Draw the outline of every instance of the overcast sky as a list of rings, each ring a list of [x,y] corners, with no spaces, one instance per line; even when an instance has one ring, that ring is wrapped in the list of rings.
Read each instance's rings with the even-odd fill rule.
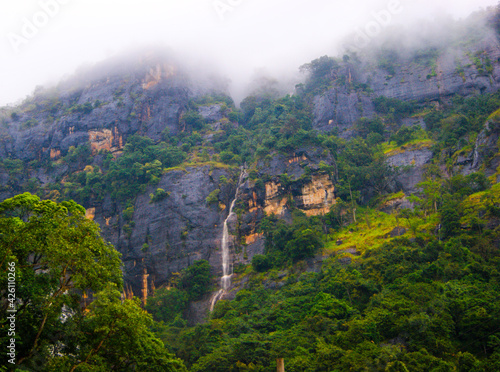
[[[387,25],[405,24],[412,20],[447,14],[457,18],[465,17],[474,10],[497,4],[497,0],[111,0],[0,0],[0,106],[16,101],[33,92],[35,86],[57,81],[83,64],[91,64],[129,48],[147,44],[161,44],[188,55],[197,62],[210,62],[220,67],[236,85],[245,85],[255,69],[266,68],[272,75],[296,70],[300,65],[325,54],[335,55],[339,43],[347,34],[361,30],[367,30],[375,33]]]

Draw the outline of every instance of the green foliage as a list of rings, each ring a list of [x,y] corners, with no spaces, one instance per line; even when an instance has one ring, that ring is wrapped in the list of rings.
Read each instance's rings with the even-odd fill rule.
[[[73,201],[63,202],[59,204],[49,201],[42,201],[36,196],[26,193],[0,202],[0,249],[3,260],[0,280],[3,287],[7,289],[7,264],[14,264],[16,277],[16,333],[21,341],[17,345],[17,360],[27,366],[38,363],[37,359],[46,360],[48,350],[64,340],[64,331],[72,332],[73,321],[63,323],[59,320],[63,313],[80,313],[79,294],[89,291],[98,292],[112,282],[121,289],[122,279],[120,255],[110,244],[104,242],[99,234],[99,229],[95,223],[85,218],[85,210]],[[1,309],[3,319],[7,319],[8,302],[3,302]],[[7,342],[2,335],[2,343]]]
[[[238,123],[243,120],[243,113],[239,111],[232,111],[228,114],[228,118],[231,122],[235,123]]]
[[[322,225],[318,219],[309,219],[298,211],[294,214],[293,223],[289,225],[274,216],[265,217],[261,222],[260,226],[260,230],[266,238],[266,256],[256,258],[255,265],[253,260],[252,264],[257,271],[262,271],[264,266],[272,266],[279,267],[289,262],[294,262],[314,256],[323,245],[320,232]]]
[[[200,260],[193,263],[193,264],[182,271],[180,282],[180,288],[187,292],[188,299],[191,301],[195,301],[200,299],[204,294],[208,292],[211,278],[211,268],[207,260]]]
[[[25,122],[21,124],[20,128],[21,130],[25,130],[30,129],[40,124],[39,123],[36,119],[30,119]]]
[[[205,123],[203,118],[199,113],[199,112],[194,110],[190,110],[182,116],[182,119],[187,126],[192,130],[198,130],[202,128],[204,124]]]
[[[231,97],[224,94],[221,94],[213,92],[210,94],[198,97],[194,102],[195,104],[202,105],[206,105],[217,104],[222,103],[229,107],[234,107],[234,103]]]
[[[155,291],[154,296],[149,297],[147,302],[146,309],[153,317],[155,321],[162,321],[166,323],[170,323],[185,310],[188,303],[188,296],[187,292],[176,288],[160,288]]]
[[[66,112],[68,114],[82,114],[86,115],[92,112],[95,107],[91,102],[87,102],[84,104],[75,104],[67,109]]]
[[[2,167],[6,170],[10,176],[15,176],[21,174],[25,168],[24,162],[19,159],[15,159],[5,158],[0,160],[1,161],[0,166]]]
[[[76,148],[72,146],[69,148],[68,152],[64,158],[63,156],[63,161],[69,165],[78,166],[82,164],[88,164],[90,161],[91,153],[91,149],[89,143],[80,145]]]
[[[309,229],[295,231],[291,240],[286,243],[285,252],[294,262],[304,259],[312,257],[323,245],[320,235],[316,231]]]
[[[156,145],[149,138],[137,136],[130,136],[124,148],[123,154],[115,161],[109,163],[109,169],[103,177],[103,187],[106,192],[110,193],[113,198],[121,201],[132,200],[139,192],[144,192],[147,184],[156,184],[159,180],[162,174],[164,168],[172,167],[182,163],[187,155],[178,148],[163,142]]]
[[[401,128],[389,138],[391,141],[395,141],[398,146],[401,146],[406,143],[411,141],[411,140],[415,139],[415,132],[416,128],[414,127],[409,127],[405,126]]]
[[[311,62],[300,67],[300,71],[309,73],[305,87],[307,93],[313,95],[319,94],[326,90],[332,83],[332,72],[336,71],[339,67],[338,61],[331,57],[323,56],[317,59],[316,59]]]
[[[414,53],[413,60],[416,63],[424,67],[431,67],[435,64],[437,59],[441,53],[438,49],[434,48],[429,48],[431,49],[425,49],[419,50]]]
[[[170,194],[170,192],[166,192],[164,189],[158,188],[155,192],[154,194],[150,194],[150,203],[155,203],[163,200],[169,196]]]
[[[376,117],[372,119],[365,118],[361,118],[357,125],[357,129],[359,133],[363,138],[367,138],[368,135],[373,134],[378,134],[381,139],[379,142],[383,142],[383,136],[385,131],[385,127],[382,121],[379,117]]]
[[[252,266],[255,271],[260,272],[264,272],[272,268],[272,263],[267,255],[255,255],[252,259]]]
[[[207,196],[206,201],[207,204],[213,204],[218,203],[219,199],[220,189],[215,189]]]
[[[110,285],[104,290],[99,292],[89,308],[88,314],[80,320],[79,329],[73,340],[69,339],[65,341],[64,352],[59,354],[50,360],[47,370],[52,371],[68,370],[72,371],[107,370],[121,370],[182,372],[187,371],[182,362],[166,351],[165,345],[149,330],[153,323],[151,316],[140,308],[140,300],[136,299],[131,300],[127,299],[122,301],[120,292]]]
[[[397,62],[399,57],[397,50],[387,49],[381,49],[378,54],[378,67],[385,70],[389,75],[391,77],[395,75],[396,73]]]
[[[402,101],[397,99],[380,96],[373,100],[375,107],[376,111],[382,114],[386,115],[391,114],[397,119],[404,117],[408,117],[412,115],[417,107],[411,102]]]
[[[375,189],[377,193],[383,193],[386,189],[392,178],[393,170],[389,168],[383,157],[376,153],[375,149],[367,144],[367,142],[358,137],[349,141],[338,144],[337,166],[337,170],[339,177],[336,195],[343,200],[353,203],[356,201],[362,202],[361,196],[363,191],[369,188]]]

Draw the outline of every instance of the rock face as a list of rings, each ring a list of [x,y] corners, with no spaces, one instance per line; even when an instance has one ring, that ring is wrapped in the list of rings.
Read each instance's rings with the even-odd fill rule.
[[[475,144],[474,149],[468,153],[460,154],[455,158],[455,169],[465,175],[480,171],[484,171],[486,176],[492,176],[498,173],[500,162],[500,145],[499,141],[500,137],[500,122],[497,118],[493,118],[488,120],[483,130],[478,135]]]
[[[424,171],[424,166],[429,163],[433,157],[433,153],[430,148],[430,144],[426,144],[422,145],[410,146],[406,148],[401,148],[391,153],[387,154],[387,158],[386,162],[396,170],[398,174],[396,177],[397,189],[401,189],[408,195],[415,192],[416,190],[415,186],[420,182],[421,182]]]
[[[336,87],[329,90],[322,95],[314,98],[314,128],[323,131],[337,130],[339,135],[344,138],[349,138],[353,136],[354,131],[353,127],[356,122],[363,117],[371,118],[375,113],[375,109],[372,100],[372,95],[368,95],[362,92],[350,92],[346,87]]]
[[[122,147],[129,135],[138,134],[159,140],[166,129],[171,133],[179,132],[179,117],[186,108],[189,98],[193,96],[193,91],[202,89],[192,85],[186,74],[180,71],[173,65],[151,57],[117,68],[112,68],[107,65],[98,67],[100,74],[84,74],[80,81],[70,81],[59,85],[57,89],[39,93],[32,100],[26,110],[8,123],[8,128],[0,127],[0,157],[8,156],[30,161],[48,158],[55,159],[66,154],[71,146],[75,147],[90,142],[93,151],[107,149],[117,153]]]
[[[102,162],[101,150],[106,150],[118,157],[130,136],[137,134],[160,142],[168,133],[175,134],[183,130],[181,117],[190,108],[189,100],[221,87],[190,80],[174,61],[149,56],[122,65],[112,64],[101,66],[98,73],[86,72],[80,80],[61,84],[56,91],[41,92],[24,105],[24,109],[0,126],[0,157],[48,163],[50,167],[40,167],[23,176],[23,183],[33,177],[42,184],[57,183],[78,169],[71,169],[58,159],[67,155],[70,148],[88,144],[96,162]],[[155,186],[151,186],[136,198],[133,206],[120,205],[107,196],[101,204],[87,205],[87,217],[99,223],[104,237],[122,253],[127,293],[147,298],[155,288],[168,283],[171,277],[197,260],[206,259],[211,264],[215,277],[222,274],[221,242],[223,225],[236,192],[240,170],[226,166],[202,165],[167,171]],[[449,49],[438,57],[434,68],[421,66],[402,56],[390,78],[384,69],[361,62],[343,62],[336,77],[345,77],[343,85],[337,80],[329,90],[313,99],[314,128],[323,131],[336,130],[341,137],[348,138],[354,135],[356,122],[363,117],[372,117],[376,114],[373,100],[380,96],[420,102],[445,98],[455,94],[468,95],[498,90],[500,83],[500,44],[491,34],[468,49]],[[337,165],[329,151],[304,146],[291,155],[272,153],[247,169],[248,178],[242,179],[235,209],[237,217],[228,221],[232,264],[249,263],[254,255],[264,253],[264,238],[257,227],[265,215],[274,214],[288,221],[292,218],[291,205],[310,216],[326,214],[335,202],[335,180],[328,170]],[[433,154],[429,142],[400,148],[387,154],[387,163],[399,171],[396,188],[408,194],[413,192]],[[499,126],[492,120],[477,138],[475,150],[456,160],[465,173],[479,170],[482,164],[489,161],[488,175],[494,175],[499,164],[498,150]],[[199,106],[200,114],[213,129],[202,139],[207,142],[228,124],[223,103]],[[19,183],[14,185],[8,171],[0,168],[0,200],[23,191]],[[491,71],[481,73],[469,56],[481,49],[493,63]],[[210,301],[207,297],[191,309],[194,318],[201,319]],[[151,202],[150,196],[159,187],[169,193],[164,199]],[[422,119],[404,119],[401,125],[426,125]],[[409,204],[402,198],[387,205],[388,210]],[[318,269],[321,265],[319,257],[307,264]],[[206,198],[217,190],[218,198],[214,203]]]
[[[487,122],[484,129],[479,133],[474,150],[471,167],[473,171],[479,170],[483,163],[487,163],[485,168],[487,177],[497,172],[497,168],[500,164],[499,148],[500,128],[500,122],[496,120],[492,120]]]
[[[323,161],[326,165],[334,165],[335,161],[330,154],[323,154],[322,150],[311,148],[298,149],[292,158],[281,155],[275,155],[269,160],[260,160],[257,165],[257,179],[250,179],[241,186],[240,204],[246,212],[241,216],[239,229],[240,235],[244,237],[246,245],[247,260],[240,256],[238,258],[241,262],[246,263],[250,262],[253,255],[262,253],[264,248],[264,238],[259,234],[257,229],[260,221],[265,215],[273,214],[286,220],[290,220],[290,204],[292,203],[299,209],[309,216],[325,214],[335,202],[335,187],[330,175],[320,171],[319,163]],[[290,179],[285,186],[281,175],[287,175]]]
[[[297,208],[301,210],[308,216],[322,215],[328,213],[329,209],[335,202],[335,188],[328,174],[319,174],[312,176],[300,186],[291,188],[291,194],[294,199]],[[278,216],[283,216],[286,212],[289,199],[286,188],[280,183],[271,181],[265,184],[266,190],[264,204],[264,212],[268,215],[274,214]],[[250,204],[254,207],[257,203],[253,200]]]
[[[374,114],[373,99],[381,96],[420,103],[427,101],[445,99],[454,95],[469,96],[497,91],[500,86],[500,43],[493,31],[485,31],[480,40],[460,47],[453,44],[439,54],[433,63],[423,63],[411,56],[397,56],[390,71],[364,61],[344,62],[339,68],[332,88],[314,99],[314,128],[323,131],[336,130],[342,138],[351,138],[354,131],[353,125],[362,117],[371,118]],[[478,66],[486,60],[490,61],[491,67]]]
[[[221,268],[220,242],[222,234],[222,226],[227,210],[221,212],[217,203],[208,205],[206,199],[211,192],[217,189],[221,190],[222,202],[228,205],[231,200],[225,199],[227,195],[234,195],[235,189],[234,185],[221,185],[219,179],[222,175],[230,180],[237,177],[237,173],[222,169],[212,169],[206,166],[203,167],[172,171],[164,175],[157,186],[149,188],[145,194],[140,194],[135,203],[133,215],[127,221],[113,203],[108,202],[97,208],[95,220],[101,225],[103,235],[123,254],[124,274],[127,283],[136,295],[141,294],[142,276],[147,273],[148,293],[154,288],[166,283],[173,273],[177,273],[197,260],[204,259],[208,260],[214,269],[214,274],[220,274]],[[151,204],[149,196],[157,187],[166,190],[171,194],[163,200]]]

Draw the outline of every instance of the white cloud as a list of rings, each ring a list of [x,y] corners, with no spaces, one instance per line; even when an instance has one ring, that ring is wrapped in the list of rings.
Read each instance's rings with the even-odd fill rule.
[[[198,60],[214,61],[236,83],[243,83],[256,68],[265,67],[270,71],[295,71],[298,66],[324,54],[335,54],[336,42],[371,19],[373,10],[386,9],[390,0],[260,0],[220,0],[219,4],[232,4],[221,18],[214,7],[216,0],[28,0],[19,1],[0,0],[0,82],[0,105],[14,101],[31,93],[36,85],[60,79],[63,75],[72,73],[79,65],[97,61],[131,46],[159,43],[170,46]],[[476,9],[497,4],[495,0],[433,0],[400,0],[404,11],[392,20],[403,23],[416,17],[428,17],[445,12],[461,18]],[[34,20],[39,11],[44,11],[41,5],[54,2],[66,3],[50,15],[46,26],[37,27],[39,33],[20,45],[16,54],[8,38],[15,34],[21,36],[25,19],[41,23],[44,17]]]

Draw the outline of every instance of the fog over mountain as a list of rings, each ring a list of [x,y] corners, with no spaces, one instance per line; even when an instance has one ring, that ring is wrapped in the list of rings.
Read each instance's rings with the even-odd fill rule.
[[[63,76],[72,74],[79,66],[92,64],[128,49],[145,45],[167,47],[190,64],[216,70],[231,79],[230,89],[237,101],[243,97],[252,78],[268,75],[280,80],[291,81],[299,66],[322,55],[336,55],[345,45],[345,38],[354,33],[354,44],[346,47],[361,47],[388,28],[412,23],[418,28],[428,20],[464,17],[476,10],[497,4],[496,0],[423,1],[409,0],[356,0],[351,2],[319,0],[252,0],[147,0],[143,1],[115,0],[102,1],[92,0],[28,0],[17,2],[0,1],[1,54],[0,65],[0,79],[3,88],[0,92],[0,105],[16,102],[33,92],[35,86],[58,82]]]

